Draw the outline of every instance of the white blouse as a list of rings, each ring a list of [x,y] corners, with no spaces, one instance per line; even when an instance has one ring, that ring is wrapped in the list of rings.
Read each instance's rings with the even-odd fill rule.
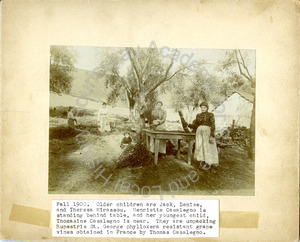
[[[100,108],[98,114],[98,122],[100,119],[101,115],[108,115],[108,109],[106,108]]]

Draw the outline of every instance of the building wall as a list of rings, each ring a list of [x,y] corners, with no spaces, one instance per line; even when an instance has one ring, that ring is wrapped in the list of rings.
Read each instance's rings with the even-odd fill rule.
[[[244,126],[248,128],[250,128],[251,115],[253,106],[253,104],[241,96],[237,93],[235,93],[226,100],[217,108],[213,111],[214,115],[215,115],[216,125],[216,130],[220,130],[224,128],[232,125],[234,119],[235,121],[235,126]]]

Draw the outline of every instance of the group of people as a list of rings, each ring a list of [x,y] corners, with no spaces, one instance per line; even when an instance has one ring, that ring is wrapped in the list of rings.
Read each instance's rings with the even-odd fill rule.
[[[202,167],[216,166],[219,164],[218,157],[218,153],[215,138],[215,121],[214,114],[208,111],[209,105],[205,102],[200,103],[201,113],[197,114],[195,120],[187,126],[193,131],[191,132],[196,133],[195,144],[194,159],[200,163]],[[165,130],[166,128],[165,124],[167,113],[166,111],[162,109],[163,103],[160,101],[156,103],[156,108],[152,112],[152,124],[149,125],[155,130]],[[159,147],[159,152],[164,157],[166,153],[166,141],[161,139]],[[154,153],[154,140],[152,137],[150,140],[150,151]]]
[[[200,166],[205,166],[205,164],[217,166],[219,162],[218,159],[218,155],[215,138],[215,121],[214,114],[209,112],[208,111],[209,105],[205,102],[200,103],[201,113],[197,114],[196,117],[192,123],[187,126],[196,134],[195,143],[194,159],[202,164]],[[162,108],[163,104],[160,100],[156,104],[155,109],[151,111],[151,117],[148,117],[149,121],[148,126],[155,130],[166,130],[166,122],[167,112]],[[108,116],[108,112],[107,105],[104,101],[101,108],[98,113],[98,128],[99,132],[107,132],[111,131]],[[132,139],[130,136],[129,132],[126,131],[120,145],[122,149],[128,146],[128,145],[132,143]],[[70,128],[75,128],[75,122],[77,125],[77,121],[74,117],[72,108],[70,108],[68,114],[68,124]],[[159,152],[163,159],[166,155],[166,141],[161,139],[159,147]],[[150,151],[154,153],[154,140],[152,137],[150,140]]]

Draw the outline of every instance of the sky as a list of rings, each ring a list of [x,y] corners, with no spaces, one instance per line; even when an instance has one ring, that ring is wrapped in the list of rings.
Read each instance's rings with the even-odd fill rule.
[[[209,74],[223,77],[224,74],[216,72],[215,68],[219,60],[224,59],[226,50],[220,49],[189,49],[177,48],[179,57],[174,63],[169,75],[172,75],[179,67],[182,63],[187,61],[188,57],[190,57],[190,63],[195,60],[205,60],[207,64],[203,65]],[[125,52],[124,47],[114,48],[107,47],[89,46],[73,46],[73,48],[78,54],[77,62],[75,65],[75,67],[80,69],[93,71],[101,62],[101,54],[112,51],[119,50],[124,51],[118,56],[124,56]],[[255,50],[246,50],[250,61],[249,70],[251,74],[255,74]],[[130,66],[130,59],[121,64],[120,71],[120,75],[125,77],[129,64]],[[159,97],[165,104],[170,106],[172,101],[169,94],[165,94]],[[171,57],[173,53],[172,48],[164,48],[162,54],[165,55],[169,54]],[[163,61],[170,64],[170,58],[166,57]],[[235,71],[239,72],[237,66]],[[159,47],[159,51],[161,51],[160,45]]]
[[[173,66],[170,72],[175,71],[181,63],[181,60],[186,63],[188,56],[191,56],[190,61],[204,59],[209,63],[204,65],[208,72],[213,73],[215,72],[214,68],[218,61],[224,58],[225,50],[219,49],[184,49],[178,48],[179,55],[178,61],[175,61]],[[99,65],[99,53],[101,53],[108,49],[113,49],[108,47],[102,48],[104,47],[86,46],[77,46],[73,47],[77,52],[78,54],[77,62],[74,67],[87,70],[92,70]],[[255,74],[255,50],[247,50],[249,57],[250,62],[250,66],[249,70],[251,74]],[[125,75],[128,65],[131,64],[127,60],[121,67],[120,74]],[[165,48],[162,54],[165,55],[169,54],[170,56],[173,52],[171,47],[170,49]],[[170,58],[165,58],[167,62],[169,59]],[[187,56],[183,57],[183,55],[187,55]],[[158,48],[160,49],[160,45]]]
[[[98,65],[98,61],[97,60],[96,55],[98,52],[98,48],[96,47],[80,47],[76,46],[78,47],[73,47],[76,51],[78,55],[77,62],[75,65],[76,68],[87,70],[92,70]]]

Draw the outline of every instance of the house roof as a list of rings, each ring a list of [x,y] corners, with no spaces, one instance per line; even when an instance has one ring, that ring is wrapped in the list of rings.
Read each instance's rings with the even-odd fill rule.
[[[253,95],[250,93],[245,92],[241,91],[234,91],[231,95],[227,96],[227,98],[225,100],[212,110],[212,112],[216,110],[220,105],[228,100],[228,98],[229,98],[234,94],[236,93],[242,97],[246,100],[252,103],[253,103],[254,99],[254,95]]]
[[[252,103],[253,103],[254,99],[254,95],[253,94],[241,91],[236,91],[231,94],[235,93],[239,94],[241,96],[245,99]]]

